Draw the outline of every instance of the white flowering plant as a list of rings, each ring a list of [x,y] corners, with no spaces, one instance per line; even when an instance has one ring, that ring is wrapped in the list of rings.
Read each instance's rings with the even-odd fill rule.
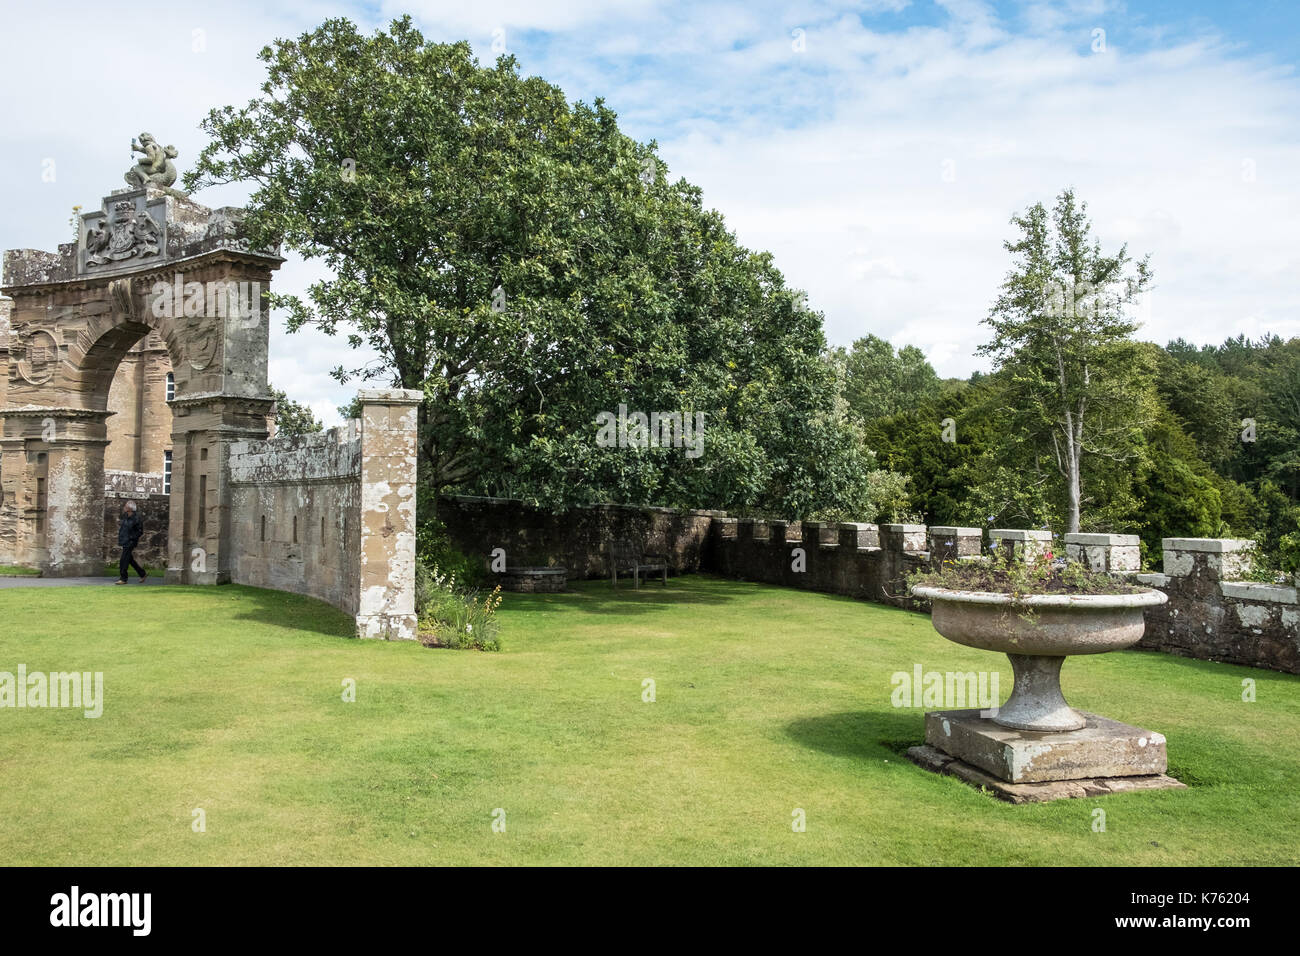
[[[420,623],[420,640],[426,646],[501,651],[500,628],[496,615],[502,599],[500,586],[485,596],[477,590],[457,585],[456,571],[444,572],[436,565],[428,567],[421,563],[417,567],[416,608]]]

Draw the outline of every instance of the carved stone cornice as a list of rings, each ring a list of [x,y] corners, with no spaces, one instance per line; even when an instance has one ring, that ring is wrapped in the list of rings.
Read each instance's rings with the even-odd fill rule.
[[[0,418],[61,418],[67,420],[75,420],[106,421],[108,417],[117,414],[113,411],[66,407],[53,407],[21,406],[0,408]]]
[[[102,210],[82,215],[77,242],[61,244],[55,253],[29,249],[9,250],[4,254],[3,289],[27,294],[47,288],[65,289],[93,285],[103,276],[146,276],[165,270],[172,273],[212,261],[233,261],[272,270],[284,261],[277,248],[250,248],[242,227],[244,211],[236,207],[209,208],[173,191],[151,184],[135,189],[119,190],[102,199]]]
[[[186,408],[210,406],[220,404],[238,408],[241,404],[250,408],[270,407],[275,403],[274,397],[258,398],[214,392],[174,397],[168,404],[174,408]]]

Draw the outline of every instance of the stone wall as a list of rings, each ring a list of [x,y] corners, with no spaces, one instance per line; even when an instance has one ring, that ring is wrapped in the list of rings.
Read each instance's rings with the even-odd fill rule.
[[[607,543],[613,535],[650,552],[666,553],[675,572],[704,571],[731,578],[842,595],[905,608],[925,609],[907,594],[906,579],[911,572],[943,560],[969,560],[985,552],[983,529],[899,524],[825,523],[726,517],[725,513],[614,506],[577,509],[555,515],[512,500],[461,497],[441,499],[439,514],[460,550],[488,565],[493,548],[505,549],[508,567],[564,566],[569,578],[608,577]],[[1164,574],[1140,574],[1138,538],[1132,535],[1066,534],[1063,555],[1095,570],[1125,575],[1166,592],[1169,603],[1147,611],[1147,633],[1138,647],[1300,674],[1300,605],[1295,587],[1241,581],[1250,571],[1253,542],[1207,539],[1164,539]],[[1054,549],[1051,531],[995,528],[987,533],[988,547],[1034,556]]]
[[[890,524],[795,522],[751,519],[721,518],[714,521],[706,569],[733,578],[838,594],[907,608],[918,604],[907,596],[904,581],[908,572],[929,562],[926,527],[920,525]],[[933,529],[955,532],[941,539],[943,548],[969,549],[969,542],[955,534],[966,529]],[[978,531],[975,549],[978,553]]]
[[[1185,656],[1300,673],[1300,607],[1295,586],[1242,581],[1252,570],[1255,543],[1244,539],[1163,539],[1164,559],[1162,574],[1137,574],[1137,580],[1163,590],[1171,598],[1166,605],[1146,611],[1147,629],[1140,646]]]
[[[414,599],[416,457],[416,410],[422,395],[404,390],[366,390],[361,392],[362,418],[322,434],[232,443],[229,452],[230,506],[234,514],[232,582],[307,594],[333,604],[356,618],[358,636],[394,639],[416,638]]]
[[[117,541],[117,530],[123,506],[128,499],[136,501],[139,515],[143,521],[144,533],[135,552],[136,560],[143,566],[153,569],[165,569],[167,563],[170,514],[170,496],[163,493],[163,475],[105,470],[104,539],[104,563],[116,563],[121,555]]]
[[[1251,572],[1254,541],[1164,538],[1164,574],[1139,574],[1138,537],[1130,535],[1067,534],[1064,539],[1066,556],[1099,571],[1122,574],[1166,592],[1169,602],[1146,612],[1147,630],[1139,647],[1199,658],[1300,674],[1300,600],[1295,586],[1242,581]],[[971,557],[981,553],[980,529],[897,525],[840,524],[835,526],[721,518],[715,521],[706,569],[730,577],[839,594],[904,607],[919,606],[906,596],[905,577],[913,570],[942,559]],[[991,545],[1032,554],[1051,548],[1052,534],[1044,531],[996,530],[990,532]]]
[[[609,505],[575,509],[558,514],[511,499],[454,496],[439,499],[438,518],[446,527],[451,539],[462,552],[490,568],[493,549],[503,548],[507,567],[565,567],[569,579],[609,576],[608,543],[613,540],[666,556],[671,570],[676,573],[700,571],[713,517],[723,513]]]
[[[13,306],[13,299],[0,294],[0,410],[7,406],[7,388],[9,377],[10,345],[10,318]]]
[[[232,572],[234,582],[311,595],[356,615],[359,596],[360,439],[355,421],[342,428],[300,437],[236,443],[230,447],[231,507],[240,517],[235,526]]]
[[[1163,574],[1139,574],[1138,538],[1132,535],[1068,534],[1064,536],[1065,556],[1095,570],[1125,575],[1166,592],[1169,602],[1146,611],[1146,634],[1138,646],[1206,660],[1213,660],[1300,674],[1300,608],[1296,587],[1242,581],[1251,572],[1254,541],[1165,538]],[[839,594],[902,607],[921,607],[906,595],[905,577],[913,570],[947,558],[964,559],[981,554],[981,529],[908,525],[822,524],[723,518],[715,520],[706,569],[729,577]],[[1052,548],[1051,532],[995,529],[988,534],[992,546],[1033,555]]]

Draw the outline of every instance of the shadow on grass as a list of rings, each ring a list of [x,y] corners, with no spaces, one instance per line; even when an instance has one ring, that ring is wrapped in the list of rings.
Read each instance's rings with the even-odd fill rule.
[[[593,614],[632,615],[649,613],[667,606],[686,605],[723,605],[747,597],[751,593],[746,586],[733,581],[691,575],[671,578],[666,586],[658,582],[643,584],[639,590],[628,584],[613,588],[608,582],[597,579],[575,582],[571,591],[555,594],[510,593],[506,597],[506,608],[534,612],[577,611]]]
[[[880,757],[882,750],[902,755],[908,747],[924,743],[923,713],[920,709],[892,708],[888,710],[836,713],[801,719],[789,723],[785,728],[787,735],[805,747],[836,756],[855,757]]]
[[[252,620],[260,624],[313,633],[326,636],[356,639],[355,619],[324,601],[308,596],[241,585],[223,585],[216,589],[218,593],[227,594],[242,605],[241,610],[232,616],[234,620]]]
[[[1182,673],[1194,673],[1216,678],[1221,677],[1227,668],[1233,668],[1240,676],[1254,678],[1258,684],[1295,686],[1300,680],[1300,675],[1221,660],[1204,660],[1147,647],[1135,646],[1098,658],[1108,664],[1123,666],[1125,661],[1135,661],[1150,662],[1164,668],[1171,668]]]

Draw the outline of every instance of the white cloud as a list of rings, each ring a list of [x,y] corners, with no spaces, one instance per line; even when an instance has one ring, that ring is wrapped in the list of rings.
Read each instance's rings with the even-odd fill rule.
[[[828,336],[840,344],[869,331],[926,348],[942,373],[966,375],[981,363],[971,355],[984,336],[979,324],[1009,263],[1000,243],[1010,236],[1010,214],[1071,184],[1090,204],[1098,235],[1107,247],[1127,242],[1134,254],[1151,253],[1158,286],[1143,335],[1160,342],[1179,336],[1216,342],[1231,334],[1300,334],[1299,246],[1292,235],[1300,206],[1300,87],[1292,73],[1259,60],[1237,58],[1211,37],[1161,51],[1129,53],[1112,39],[1106,53],[1093,56],[1074,37],[1003,38],[987,46],[970,46],[963,31],[918,30],[883,38],[863,29],[843,36],[845,46],[870,53],[837,58],[843,89],[826,119],[793,129],[715,128],[662,143],[673,169],[700,185],[749,246],[771,249],[792,284],[810,290],[810,304],[826,312]]]
[[[416,0],[349,12],[366,30],[409,8],[430,38],[469,38],[481,58],[491,60],[491,29],[501,25],[525,72],[542,74],[574,97],[605,96],[632,136],[657,139],[672,172],[699,184],[748,247],[770,249],[789,280],[826,314],[828,336],[838,344],[868,332],[923,346],[943,374],[965,375],[981,364],[971,353],[983,337],[980,325],[1009,262],[1002,248],[1011,214],[1072,184],[1089,203],[1103,243],[1151,253],[1156,279],[1145,336],[1213,341],[1238,333],[1300,335],[1300,242],[1300,84],[1292,68],[1250,53],[1232,38],[1124,16],[1124,7],[1090,0],[1066,4],[1028,4],[1003,22],[984,3],[952,0],[935,25],[899,28],[912,13],[934,21],[932,6],[882,2],[852,8],[817,0],[790,5],[508,2],[457,4]],[[124,19],[99,4],[28,5],[6,12],[6,80],[0,90],[0,176],[10,187],[0,246],[48,248],[67,239],[70,206],[91,204],[121,182],[130,137],[146,128],[180,149],[182,170],[204,144],[196,125],[209,108],[253,97],[263,73],[255,51],[275,37],[295,35],[350,5],[320,2],[277,7],[243,1],[217,7],[178,0]],[[320,414],[348,401],[357,383],[340,386],[328,376],[333,366],[358,364],[343,340],[306,331],[287,337],[276,318],[270,378]],[[277,291],[303,291],[314,270],[291,259],[273,282]],[[195,197],[211,206],[240,202],[247,191],[232,186]],[[1105,53],[1091,54],[1092,28],[1107,29]],[[40,181],[45,157],[57,160],[56,182]],[[806,31],[802,53],[791,47],[794,28]],[[204,51],[193,51],[195,29],[204,30]]]
[[[655,0],[568,0],[548,3],[535,0],[475,0],[471,2],[455,3],[444,0],[386,0],[380,6],[384,23],[408,13],[426,23],[437,25],[444,33],[462,35],[476,43],[480,41],[490,43],[493,30],[504,29],[506,49],[511,49],[513,30],[572,31],[597,23],[639,18],[654,9]]]

